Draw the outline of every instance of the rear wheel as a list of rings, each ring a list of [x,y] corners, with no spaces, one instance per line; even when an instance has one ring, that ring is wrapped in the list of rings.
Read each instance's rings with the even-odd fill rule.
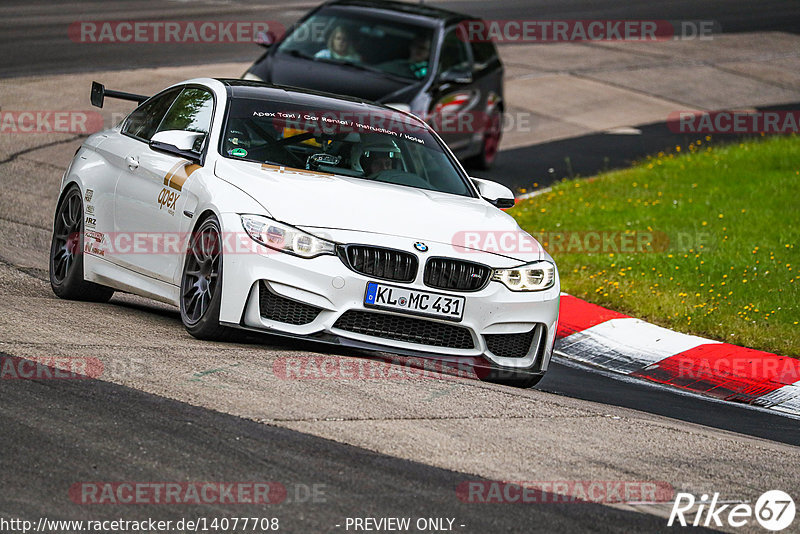
[[[182,274],[180,307],[182,320],[187,331],[196,338],[207,340],[221,340],[227,337],[229,329],[219,324],[222,286],[222,244],[220,226],[216,216],[210,216],[202,222],[190,239]]]
[[[495,110],[488,115],[487,122],[487,126],[484,132],[481,152],[469,160],[469,165],[482,170],[489,170],[495,162],[499,148],[502,131],[502,114],[499,110]]]
[[[81,191],[76,186],[72,186],[62,198],[56,210],[49,262],[49,275],[52,289],[57,296],[64,299],[103,302],[107,302],[114,293],[113,289],[84,280],[84,260],[82,248],[83,236],[83,208]]]

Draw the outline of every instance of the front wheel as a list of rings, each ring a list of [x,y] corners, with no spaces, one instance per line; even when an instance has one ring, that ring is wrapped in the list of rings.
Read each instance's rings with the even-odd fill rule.
[[[84,280],[84,260],[82,247],[83,237],[83,211],[82,196],[79,187],[72,186],[60,201],[56,210],[49,260],[49,276],[52,289],[57,296],[63,299],[99,302],[107,302],[114,293],[113,289]]]
[[[211,340],[221,340],[227,337],[229,329],[219,324],[222,287],[222,244],[220,226],[216,216],[211,216],[204,220],[191,237],[185,259],[181,285],[180,309],[182,322],[189,333],[198,339]]]

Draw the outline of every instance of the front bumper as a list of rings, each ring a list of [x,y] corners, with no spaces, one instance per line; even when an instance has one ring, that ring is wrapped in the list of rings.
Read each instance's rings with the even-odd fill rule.
[[[557,276],[555,286],[543,292],[512,292],[499,282],[490,282],[481,290],[474,292],[449,291],[426,286],[422,281],[426,257],[443,256],[488,264],[486,255],[453,250],[452,246],[430,243],[428,253],[417,253],[420,267],[415,280],[409,283],[386,282],[417,290],[466,297],[462,321],[456,322],[368,308],[363,305],[367,282],[380,281],[353,271],[337,257],[328,255],[305,259],[258,246],[254,253],[224,255],[222,303],[219,321],[232,326],[403,354],[425,355],[452,361],[481,359],[491,366],[545,372],[551,357],[559,309],[559,281]],[[281,317],[277,321],[263,315],[261,298],[265,290],[285,304],[299,303],[301,319]],[[527,353],[510,357],[498,353],[504,336],[531,333]],[[413,334],[421,328],[433,332],[450,332],[458,328],[461,342],[443,346],[425,342],[422,334]],[[413,240],[381,235],[368,235],[371,245],[412,251]],[[378,322],[388,326],[375,330],[355,325],[353,311],[381,315]],[[494,268],[518,266],[522,262],[494,255]],[[240,224],[236,215],[226,221],[231,229]],[[388,332],[387,328],[405,331],[397,335]],[[317,309],[318,313],[302,314],[309,309]],[[469,343],[463,343],[464,334],[469,338]]]

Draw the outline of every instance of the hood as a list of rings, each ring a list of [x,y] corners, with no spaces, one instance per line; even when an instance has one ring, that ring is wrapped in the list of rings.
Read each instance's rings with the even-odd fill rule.
[[[481,199],[464,197],[403,186],[369,181],[363,179],[264,166],[257,163],[233,161],[222,157],[215,165],[215,175],[246,192],[262,205],[274,219],[293,225],[308,228],[338,229],[381,234],[446,244],[493,253],[524,261],[542,258],[542,247],[520,228],[514,219]],[[513,245],[521,237],[526,241],[523,247]]]
[[[346,66],[294,57],[283,54],[276,54],[264,70],[269,72],[258,72],[261,77],[275,84],[299,87],[375,101],[407,102],[415,96],[418,84],[413,80],[403,81],[376,73],[356,69]]]

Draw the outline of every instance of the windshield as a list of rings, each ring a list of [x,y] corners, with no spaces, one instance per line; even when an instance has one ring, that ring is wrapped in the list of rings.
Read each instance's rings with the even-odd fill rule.
[[[406,24],[376,17],[328,9],[318,12],[300,24],[278,47],[279,52],[320,61],[344,63],[355,67],[412,80],[424,79],[428,74],[433,32],[431,28]]]
[[[455,165],[440,143],[422,124],[400,112],[372,108],[367,110],[335,109],[303,106],[293,103],[267,101],[249,98],[231,98],[220,152],[225,157],[271,165],[335,174],[465,196],[473,196],[465,177]]]

